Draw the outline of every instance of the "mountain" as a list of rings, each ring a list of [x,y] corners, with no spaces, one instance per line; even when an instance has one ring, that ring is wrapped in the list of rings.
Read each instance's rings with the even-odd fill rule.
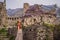
[[[56,13],[57,17],[60,17],[60,9],[56,4],[54,5],[42,5],[42,7],[44,11],[48,11],[55,8],[56,9]]]
[[[17,8],[15,9],[7,9],[7,15],[10,16],[22,16],[23,14],[23,8]]]
[[[17,16],[21,17],[23,14],[23,8],[18,8],[14,9],[7,9],[7,12],[8,16]],[[60,8],[59,8],[55,5],[42,5],[42,9],[45,11],[48,11],[52,9],[53,8],[57,9],[56,10],[57,17],[58,16],[60,16]]]

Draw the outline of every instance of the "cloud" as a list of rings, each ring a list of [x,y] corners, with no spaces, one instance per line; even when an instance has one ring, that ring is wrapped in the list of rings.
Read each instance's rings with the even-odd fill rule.
[[[14,0],[17,2],[23,1],[21,0]]]

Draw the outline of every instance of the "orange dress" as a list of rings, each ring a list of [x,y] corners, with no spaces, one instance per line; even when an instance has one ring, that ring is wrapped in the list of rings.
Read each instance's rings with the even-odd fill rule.
[[[21,24],[18,20],[18,25],[17,23],[18,30],[21,29]]]

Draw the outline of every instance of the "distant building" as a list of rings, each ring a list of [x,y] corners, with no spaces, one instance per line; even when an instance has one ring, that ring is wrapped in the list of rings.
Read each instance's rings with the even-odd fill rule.
[[[20,16],[21,18],[20,13],[17,13],[13,15],[9,15],[7,14],[6,5],[6,0],[3,1],[5,2],[0,2],[0,26],[12,26],[16,25],[17,21],[20,20]],[[22,11],[18,11],[22,13],[23,10],[24,9],[21,9]],[[11,14],[11,13],[10,12],[10,14]]]

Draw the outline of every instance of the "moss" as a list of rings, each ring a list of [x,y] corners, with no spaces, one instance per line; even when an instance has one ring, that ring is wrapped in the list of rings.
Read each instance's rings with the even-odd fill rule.
[[[43,25],[50,29],[52,30],[50,31],[53,31],[55,26],[56,25],[52,24],[44,23]]]

